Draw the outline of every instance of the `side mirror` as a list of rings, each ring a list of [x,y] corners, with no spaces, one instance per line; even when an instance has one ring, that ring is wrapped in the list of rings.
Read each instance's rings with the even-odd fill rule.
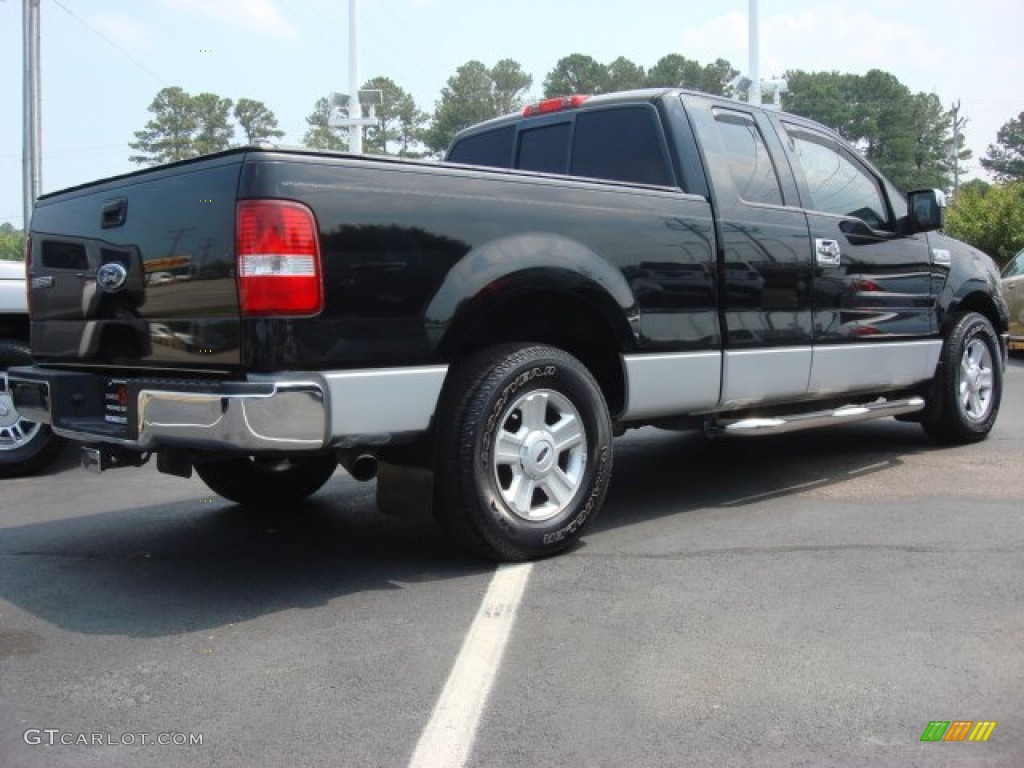
[[[945,193],[936,189],[915,190],[908,194],[908,228],[909,234],[932,231],[942,229],[944,225],[946,202]]]

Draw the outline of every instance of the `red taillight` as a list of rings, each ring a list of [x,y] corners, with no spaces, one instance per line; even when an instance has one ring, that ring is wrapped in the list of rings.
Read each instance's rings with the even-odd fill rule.
[[[522,117],[529,117],[578,107],[588,100],[590,96],[577,94],[572,96],[559,97],[543,100],[535,104],[527,105],[522,112]]]
[[[316,224],[312,212],[304,205],[287,201],[257,200],[239,202],[237,216],[237,279],[241,311],[244,316],[289,315],[313,315],[324,308],[320,258]]]

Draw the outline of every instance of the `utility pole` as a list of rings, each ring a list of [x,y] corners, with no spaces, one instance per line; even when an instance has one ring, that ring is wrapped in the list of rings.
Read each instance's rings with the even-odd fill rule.
[[[762,95],[759,65],[759,33],[758,0],[749,0],[749,50],[748,75],[751,82],[748,93],[748,102],[758,105],[762,104]]]
[[[360,56],[359,39],[359,15],[358,0],[349,0],[349,94],[333,93],[328,97],[331,110],[328,120],[328,127],[343,129],[347,127],[349,132],[349,152],[355,154],[363,154],[363,128],[369,126],[376,126],[380,123],[375,116],[375,108],[383,103],[383,93],[379,90],[360,90],[360,81],[359,60]],[[363,118],[363,105],[368,107],[369,117]],[[345,112],[347,116],[340,119],[339,112]]]
[[[40,0],[25,0],[23,16],[23,200],[23,229],[28,232],[33,205],[40,193],[42,172],[40,54]]]
[[[959,113],[961,106],[959,99],[951,107],[953,134],[953,143],[952,152],[954,181],[953,190],[954,198],[958,192],[960,171],[959,167],[960,141],[961,129],[966,125],[966,118],[959,118]]]
[[[362,118],[362,107],[358,95],[361,86],[359,68],[358,0],[349,0],[349,14],[350,38],[349,61],[350,87],[349,118]],[[350,126],[350,152],[357,154],[362,154],[363,148],[363,126],[353,122]]]

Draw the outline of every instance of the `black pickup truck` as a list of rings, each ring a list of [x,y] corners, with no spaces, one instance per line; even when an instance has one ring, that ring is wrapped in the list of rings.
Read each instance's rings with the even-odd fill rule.
[[[24,415],[84,444],[84,460],[98,469],[140,464],[155,453],[160,471],[188,477],[194,469],[212,490],[238,503],[288,506],[317,491],[340,464],[361,480],[377,475],[380,507],[398,511],[432,502],[435,515],[464,545],[495,559],[516,560],[550,555],[571,546],[602,505],[611,472],[613,436],[638,425],[702,429],[713,435],[760,435],[889,416],[919,421],[931,437],[947,442],[982,440],[991,430],[1000,404],[1008,318],[991,258],[941,234],[944,200],[935,190],[900,193],[833,132],[799,117],[686,91],[664,89],[548,100],[459,133],[442,164],[269,148],[244,148],[97,182],[40,198],[32,219],[29,270],[33,365],[9,373],[16,406]]]

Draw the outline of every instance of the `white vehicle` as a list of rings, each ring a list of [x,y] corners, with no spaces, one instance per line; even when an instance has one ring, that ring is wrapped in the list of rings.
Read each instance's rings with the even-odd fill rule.
[[[57,456],[64,440],[54,435],[50,427],[26,420],[15,410],[8,386],[7,370],[10,366],[30,363],[28,310],[26,301],[25,262],[0,261],[0,478],[28,474],[42,468]]]

